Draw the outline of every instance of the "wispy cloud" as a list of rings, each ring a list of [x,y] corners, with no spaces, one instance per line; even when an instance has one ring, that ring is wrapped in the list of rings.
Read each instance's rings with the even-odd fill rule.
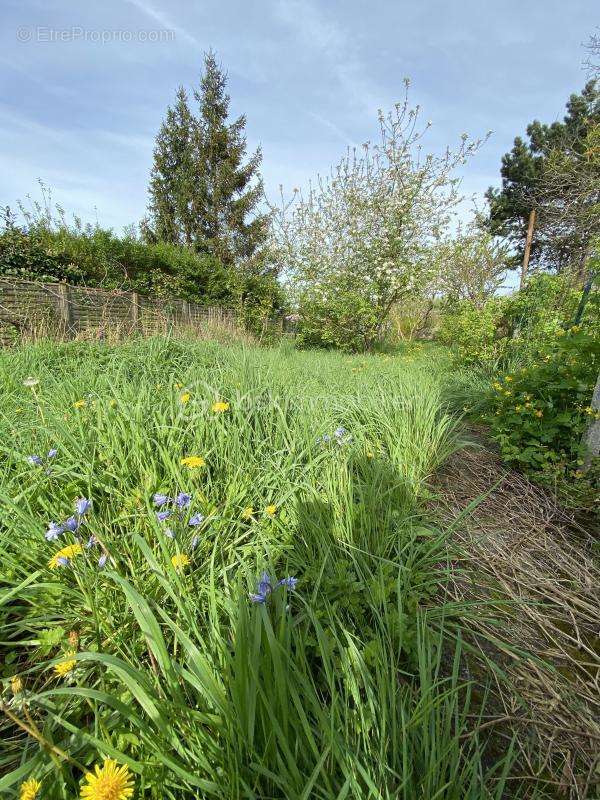
[[[166,30],[173,31],[178,39],[185,41],[197,47],[201,48],[202,44],[196,37],[184,28],[177,24],[165,13],[153,5],[151,5],[143,0],[126,0],[128,2]]]
[[[355,43],[344,29],[340,23],[327,16],[322,7],[318,7],[313,0],[277,0],[275,7],[275,16],[293,31],[304,47],[317,52],[325,62],[348,101],[373,117],[382,104],[380,93],[368,77],[368,68],[357,55]]]

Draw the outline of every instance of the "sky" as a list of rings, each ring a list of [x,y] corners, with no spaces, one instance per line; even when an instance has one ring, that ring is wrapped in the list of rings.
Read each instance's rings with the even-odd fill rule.
[[[198,84],[205,50],[212,49],[227,72],[232,115],[246,114],[248,148],[262,147],[264,181],[268,197],[275,200],[281,184],[287,195],[336,162],[347,148],[377,137],[377,113],[403,98],[405,76],[411,79],[410,100],[432,124],[423,145],[433,153],[457,144],[463,131],[476,138],[494,133],[461,173],[464,194],[481,197],[489,185],[498,185],[501,156],[534,117],[548,123],[562,117],[567,96],[581,89],[586,81],[584,44],[600,25],[600,0],[327,0],[105,0],[101,3],[45,0],[0,0],[0,207],[40,198],[39,180],[52,189],[52,198],[70,214],[118,231],[144,217],[154,138],[179,85],[190,89]]]

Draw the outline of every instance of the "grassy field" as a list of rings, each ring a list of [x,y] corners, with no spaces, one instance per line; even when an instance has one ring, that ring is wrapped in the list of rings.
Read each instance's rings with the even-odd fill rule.
[[[93,800],[136,798],[328,798],[478,799],[506,797],[504,777],[513,757],[508,744],[501,758],[488,758],[474,729],[469,687],[460,679],[460,624],[469,624],[464,610],[441,601],[448,574],[446,541],[424,513],[430,475],[459,446],[456,415],[467,380],[451,373],[444,352],[424,347],[396,356],[352,357],[279,348],[269,350],[159,339],[113,346],[76,343],[31,346],[1,353],[0,623],[3,631],[0,795],[12,798],[27,779],[40,781],[42,798],[78,797],[85,778]],[[108,758],[127,768],[111,776],[109,763],[95,780],[89,773]]]

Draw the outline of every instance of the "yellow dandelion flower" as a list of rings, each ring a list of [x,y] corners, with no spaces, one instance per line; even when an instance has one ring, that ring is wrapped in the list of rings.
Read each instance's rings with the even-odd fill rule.
[[[172,565],[176,571],[183,571],[191,563],[189,557],[185,554],[176,554],[172,556],[171,561]]]
[[[49,569],[55,569],[62,565],[60,559],[70,559],[77,555],[82,553],[83,549],[81,543],[76,543],[74,544],[68,545],[62,548],[54,554],[48,563]]]
[[[251,519],[254,513],[254,511],[253,507],[249,506],[243,510],[242,514],[242,518],[246,520]]]
[[[19,800],[35,800],[41,787],[41,782],[33,778],[30,778],[21,784],[19,791]]]
[[[119,766],[114,759],[105,759],[102,767],[96,765],[93,772],[88,773],[85,777],[85,782],[81,790],[81,800],[127,800],[132,797],[134,789],[134,782],[127,765]]]
[[[73,403],[74,408],[79,409],[80,409],[86,406],[86,401],[82,399],[77,401]]]
[[[63,677],[70,673],[75,667],[77,662],[73,657],[75,653],[71,651],[65,654],[67,659],[54,665],[54,669],[56,676]]]
[[[197,456],[189,456],[181,459],[181,465],[186,466],[191,470],[204,466],[206,462],[203,457]]]
[[[265,514],[270,517],[274,517],[276,513],[277,509],[277,505],[271,504],[273,505],[268,505],[265,509]]]
[[[224,402],[214,402],[211,408],[213,412],[218,413],[223,413],[229,410],[230,405],[228,402]]]
[[[185,405],[189,402],[191,398],[191,394],[189,392],[185,392],[180,396],[180,400],[181,404]]]
[[[11,692],[15,695],[20,693],[23,689],[23,682],[21,676],[16,675],[11,678],[10,684]]]

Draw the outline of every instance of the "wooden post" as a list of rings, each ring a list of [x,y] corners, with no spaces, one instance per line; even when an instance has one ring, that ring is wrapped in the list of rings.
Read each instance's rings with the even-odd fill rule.
[[[524,288],[526,281],[530,257],[531,246],[536,216],[536,211],[534,207],[530,212],[528,228],[524,255],[521,273],[520,284],[520,289]]]
[[[137,330],[139,323],[139,311],[140,307],[139,296],[135,291],[131,293],[131,312],[132,326],[133,330]]]
[[[600,419],[592,418],[584,434],[582,441],[584,449],[584,469],[589,469],[593,458],[600,456]],[[591,407],[593,416],[600,413],[600,375],[599,373],[590,406]]]
[[[64,330],[66,336],[68,336],[72,327],[72,313],[69,289],[68,283],[60,283],[58,286],[58,308],[60,317]]]

